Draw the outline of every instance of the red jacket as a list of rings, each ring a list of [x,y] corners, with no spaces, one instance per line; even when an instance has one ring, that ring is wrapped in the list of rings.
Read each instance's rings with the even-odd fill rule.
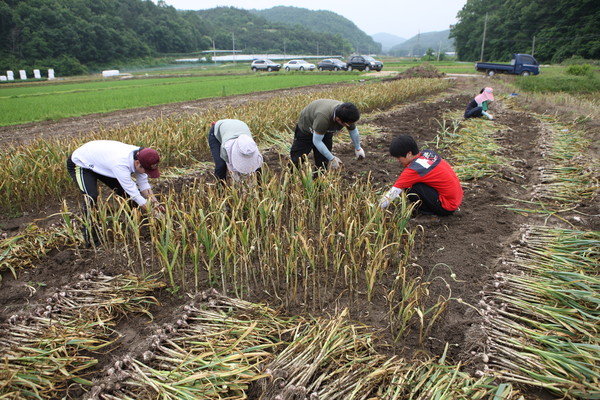
[[[463,196],[463,191],[458,178],[450,165],[437,154],[430,150],[422,150],[417,156],[404,170],[400,175],[394,186],[398,188],[405,189],[412,187],[415,183],[423,183],[437,190],[442,207],[449,211],[454,211],[460,206]]]

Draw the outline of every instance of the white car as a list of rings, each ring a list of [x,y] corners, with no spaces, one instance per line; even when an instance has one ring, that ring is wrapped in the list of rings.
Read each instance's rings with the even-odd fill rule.
[[[294,70],[298,70],[302,71],[304,70],[308,70],[312,71],[316,68],[315,64],[309,63],[303,60],[291,60],[289,61],[283,65],[283,68],[287,71]]]

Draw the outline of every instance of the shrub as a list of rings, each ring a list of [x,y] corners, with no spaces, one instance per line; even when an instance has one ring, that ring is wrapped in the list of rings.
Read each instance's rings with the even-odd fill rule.
[[[570,75],[583,76],[592,76],[593,74],[593,70],[590,64],[574,64],[569,66],[568,66],[566,70],[566,73]]]

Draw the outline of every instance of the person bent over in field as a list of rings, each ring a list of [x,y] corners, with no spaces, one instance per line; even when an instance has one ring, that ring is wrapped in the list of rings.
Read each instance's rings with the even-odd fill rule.
[[[263,158],[253,138],[251,131],[247,124],[242,121],[235,119],[223,119],[212,124],[208,134],[208,141],[212,156],[215,164],[214,173],[221,183],[225,183],[227,176],[228,170],[233,178],[234,183],[240,183],[244,179],[255,173],[259,173],[263,164]]]
[[[84,196],[84,217],[88,222],[88,228],[84,230],[84,238],[88,247],[99,244],[97,229],[91,225],[90,213],[97,201],[98,195],[97,181],[102,182],[120,196],[128,198],[140,209],[147,211],[149,202],[153,203],[155,210],[164,213],[164,208],[159,203],[152,191],[148,178],[158,178],[160,174],[158,167],[160,157],[156,150],[109,140],[97,140],[86,143],[74,151],[68,158],[66,164],[67,170],[81,192]],[[131,176],[135,174],[135,180]]]
[[[384,209],[405,190],[411,202],[417,202],[417,214],[444,216],[452,215],[461,204],[463,197],[463,191],[458,178],[450,165],[436,153],[431,150],[425,150],[419,151],[418,145],[412,137],[407,135],[402,135],[393,139],[390,146],[390,153],[404,168],[393,187],[382,197],[378,207]]]
[[[333,135],[345,127],[348,131],[355,148],[355,155],[357,159],[365,159],[365,153],[360,144],[360,136],[356,124],[360,117],[360,112],[353,103],[344,103],[340,101],[329,99],[318,99],[307,105],[301,112],[295,131],[294,140],[290,152],[291,161],[298,168],[302,158],[307,156],[312,150],[317,169],[339,169],[342,165],[342,161],[332,154],[333,142]]]
[[[464,113],[464,119],[486,116],[490,121],[494,119],[492,115],[487,112],[489,108],[490,103],[494,101],[493,89],[491,87],[488,87],[481,89],[480,94],[474,97],[468,105]]]

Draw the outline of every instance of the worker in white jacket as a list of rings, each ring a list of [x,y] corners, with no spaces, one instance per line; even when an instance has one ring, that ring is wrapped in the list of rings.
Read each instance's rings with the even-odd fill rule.
[[[156,150],[109,140],[97,140],[86,143],[74,151],[67,159],[67,170],[81,192],[84,196],[84,215],[89,220],[89,213],[97,201],[98,195],[97,181],[100,180],[117,194],[130,199],[142,210],[148,210],[148,200],[159,210],[164,211],[152,191],[147,177],[158,178],[160,174],[158,167],[160,157]],[[83,232],[89,248],[93,239],[97,245],[96,231],[89,227]]]

